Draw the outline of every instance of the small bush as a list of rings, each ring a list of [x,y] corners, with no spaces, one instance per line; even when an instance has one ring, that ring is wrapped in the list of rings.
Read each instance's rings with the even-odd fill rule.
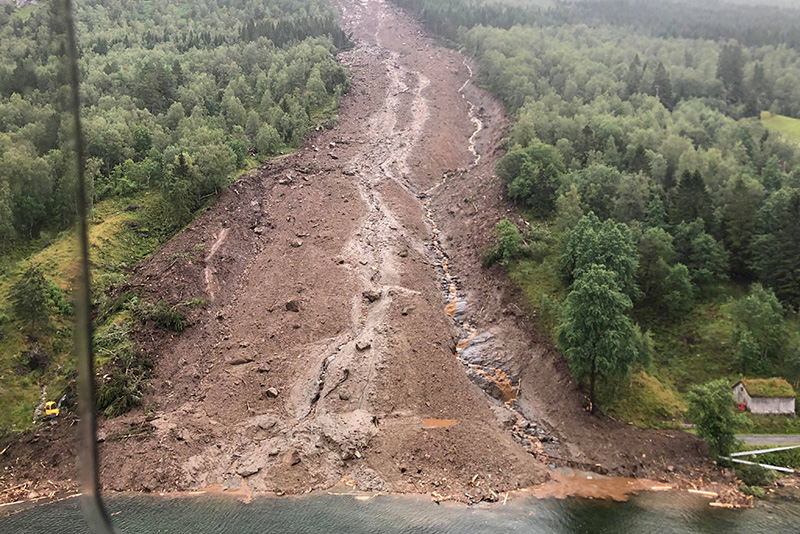
[[[498,244],[485,252],[484,257],[484,265],[487,267],[499,262],[506,268],[514,261],[522,257],[524,252],[523,237],[515,225],[507,219],[505,219],[497,224],[496,229],[498,240]]]
[[[767,486],[772,484],[776,477],[775,472],[756,465],[745,465],[737,469],[737,474],[740,480],[747,486]]]
[[[67,299],[65,293],[60,287],[53,282],[48,280],[48,285],[47,289],[48,295],[48,304],[62,316],[71,316],[73,312],[72,304]]]
[[[750,495],[756,498],[763,498],[766,494],[765,490],[761,487],[757,486],[750,486],[743,484],[739,486],[739,490],[746,495]]]
[[[202,298],[191,298],[180,305],[189,308],[200,308],[204,307],[207,303],[206,299]]]
[[[171,306],[163,300],[152,307],[148,314],[149,319],[153,321],[161,328],[175,332],[181,332],[188,327],[189,322],[185,314],[176,306]]]

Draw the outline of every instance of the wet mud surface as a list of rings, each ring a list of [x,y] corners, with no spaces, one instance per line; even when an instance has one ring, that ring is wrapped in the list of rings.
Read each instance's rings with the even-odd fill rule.
[[[562,357],[540,335],[502,271],[481,268],[481,252],[492,243],[494,225],[511,211],[493,170],[508,123],[500,105],[476,85],[469,62],[459,52],[435,46],[417,23],[383,0],[340,0],[341,20],[358,45],[339,57],[353,72],[352,92],[342,101],[338,127],[312,135],[298,152],[270,162],[232,185],[217,202],[136,271],[130,285],[153,299],[175,303],[201,297],[208,304],[191,312],[191,327],[177,336],[143,323],[136,341],[157,362],[144,408],[101,423],[102,482],[107,490],[174,491],[211,487],[293,494],[329,488],[343,481],[362,491],[431,493],[461,501],[497,500],[500,493],[544,483],[557,465],[620,475],[666,480],[710,472],[700,443],[686,434],[646,431],[586,413]],[[65,417],[15,445],[0,458],[6,488],[32,479],[30,489],[46,490],[46,480],[62,488],[73,486],[74,427]]]

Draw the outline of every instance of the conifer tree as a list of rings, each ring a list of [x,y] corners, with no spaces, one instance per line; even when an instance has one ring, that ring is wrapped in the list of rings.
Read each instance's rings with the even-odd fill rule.
[[[780,299],[796,310],[800,310],[800,191],[795,190],[790,200],[781,228],[776,237],[776,247],[774,251],[774,268],[775,292]]]
[[[636,54],[630,65],[627,73],[625,77],[626,90],[628,97],[639,92],[642,84],[642,78],[643,72],[640,58],[638,54]]]
[[[697,219],[703,219],[706,223],[710,223],[712,207],[711,198],[704,181],[699,171],[693,173],[686,170],[676,188],[672,201],[671,219],[674,224],[686,221],[693,221]]]
[[[717,69],[717,77],[722,81],[728,95],[729,101],[734,102],[740,101],[744,95],[744,70],[745,60],[741,46],[737,44],[728,44],[723,47],[719,57]]]
[[[49,307],[48,302],[49,286],[44,276],[38,266],[33,265],[25,271],[20,280],[11,287],[10,294],[10,300],[15,314],[18,319],[24,322],[30,335],[34,335],[49,324]]]
[[[659,63],[654,73],[653,91],[654,95],[658,97],[662,104],[668,109],[672,109],[673,99],[673,88],[671,78],[669,73],[661,61]]]

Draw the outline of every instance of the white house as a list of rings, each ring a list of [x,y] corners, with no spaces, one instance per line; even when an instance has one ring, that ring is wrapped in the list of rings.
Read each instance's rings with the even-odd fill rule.
[[[796,393],[788,382],[781,378],[759,379],[748,379],[744,378],[732,386],[736,403],[755,414],[795,414]]]

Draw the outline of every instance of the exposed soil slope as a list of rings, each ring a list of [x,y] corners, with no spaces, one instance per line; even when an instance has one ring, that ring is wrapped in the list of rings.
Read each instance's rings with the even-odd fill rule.
[[[535,336],[532,324],[515,306],[515,297],[501,271],[485,272],[479,265],[480,252],[491,240],[494,225],[510,208],[492,171],[507,123],[500,105],[469,81],[471,71],[460,53],[435,46],[414,21],[381,0],[341,0],[342,21],[358,42],[356,49],[340,56],[353,72],[353,91],[342,102],[340,126],[315,135],[296,153],[272,162],[231,186],[218,202],[138,269],[130,284],[153,298],[178,303],[193,298],[206,298],[206,306],[193,312],[191,328],[176,336],[143,324],[137,342],[156,360],[152,389],[140,410],[101,424],[104,485],[109,489],[154,491],[198,488],[213,484],[289,493],[329,487],[347,478],[362,489],[493,498],[495,493],[546,481],[546,463],[600,464],[608,472],[656,476],[668,465],[703,465],[694,440],[661,432],[640,432],[626,425],[586,414],[560,356]],[[53,461],[34,467],[32,448],[14,443],[0,462],[23,458],[2,480],[6,486],[26,478],[67,480],[71,477],[69,423],[64,419],[41,431],[40,448],[60,451]]]

